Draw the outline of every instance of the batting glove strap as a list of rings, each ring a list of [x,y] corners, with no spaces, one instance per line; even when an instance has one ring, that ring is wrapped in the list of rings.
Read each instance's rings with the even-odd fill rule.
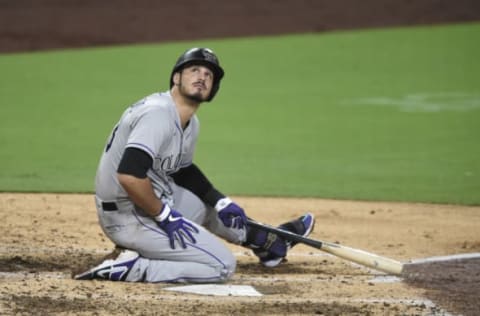
[[[170,244],[171,249],[175,249],[175,245],[176,241],[183,249],[187,248],[187,243],[195,244],[196,242],[194,235],[199,233],[198,229],[194,224],[183,218],[181,214],[175,210],[170,208],[166,203],[159,215],[154,218],[158,226],[165,232],[168,237]]]
[[[155,221],[160,222],[162,222],[168,218],[168,217],[171,213],[171,209],[168,204],[164,204],[159,214],[160,215],[158,215],[154,217]]]
[[[225,207],[234,202],[230,199],[231,198],[226,197],[217,201],[217,202],[214,207],[217,212],[219,212],[225,208]]]
[[[247,219],[244,210],[240,206],[233,202],[230,198],[226,197],[218,201],[215,207],[218,213],[218,216],[225,226],[230,228],[241,229],[246,225]]]

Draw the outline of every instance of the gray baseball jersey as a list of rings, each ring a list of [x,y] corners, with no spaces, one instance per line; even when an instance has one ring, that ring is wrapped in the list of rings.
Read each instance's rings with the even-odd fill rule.
[[[126,280],[133,281],[162,282],[167,281],[209,282],[222,281],[232,275],[237,262],[230,250],[214,234],[236,244],[243,242],[246,237],[245,229],[234,229],[225,227],[219,219],[215,210],[205,204],[191,192],[184,188],[175,184],[169,174],[191,164],[199,131],[199,121],[194,115],[186,128],[181,128],[180,119],[173,100],[169,92],[151,94],[131,106],[123,114],[108,139],[97,170],[96,181],[96,204],[100,224],[104,232],[115,244],[138,252],[141,256]],[[157,197],[179,212],[200,230],[195,236],[196,244],[188,243],[186,250],[177,244],[176,249],[171,249],[168,237],[164,231],[157,226],[156,222],[130,201],[127,194],[117,179],[117,170],[125,149],[131,147],[141,149],[153,158],[153,167],[146,173],[152,183]],[[114,210],[104,208],[105,203],[115,204]]]
[[[197,117],[193,116],[185,130],[182,130],[179,116],[169,92],[150,95],[131,106],[124,112],[120,120],[113,130],[104,151],[97,171],[96,182],[96,195],[103,200],[113,200],[126,198],[127,194],[115,177],[117,169],[125,149],[129,147],[141,149],[150,155],[153,160],[153,167],[148,171],[147,175],[151,180],[158,198],[170,200],[173,193],[168,184],[169,180],[168,175],[192,163],[195,146],[199,131],[199,123]]]

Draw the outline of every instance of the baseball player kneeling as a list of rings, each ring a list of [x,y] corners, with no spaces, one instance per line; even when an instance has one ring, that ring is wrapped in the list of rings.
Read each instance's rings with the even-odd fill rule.
[[[193,161],[193,156],[199,132],[199,121],[196,115],[201,103],[212,101],[219,89],[224,72],[216,55],[209,48],[191,48],[179,57],[170,75],[170,89],[165,92],[151,94],[127,108],[111,132],[100,160],[95,181],[95,198],[99,221],[104,232],[117,247],[111,256],[93,268],[74,275],[75,280],[104,279],[119,281],[144,282],[221,282],[227,280],[235,272],[236,260],[231,252],[218,237],[251,248],[265,266],[274,267],[280,263],[294,244],[265,231],[247,226],[247,216],[240,206],[216,189]],[[280,226],[284,229],[306,237],[313,230],[314,218],[310,213]]]

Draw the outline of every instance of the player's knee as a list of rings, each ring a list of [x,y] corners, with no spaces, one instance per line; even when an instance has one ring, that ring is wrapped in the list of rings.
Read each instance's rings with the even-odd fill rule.
[[[232,253],[230,257],[223,260],[221,270],[221,281],[227,281],[232,278],[236,270],[237,262],[235,257]]]

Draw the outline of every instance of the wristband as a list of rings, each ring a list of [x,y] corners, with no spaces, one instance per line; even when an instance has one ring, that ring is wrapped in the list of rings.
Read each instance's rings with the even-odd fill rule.
[[[170,215],[171,211],[171,209],[168,204],[164,204],[159,214],[153,218],[158,222],[161,222],[165,220]]]
[[[217,212],[219,212],[223,209],[228,205],[234,202],[230,199],[231,198],[226,197],[217,201],[217,202],[214,207]]]
[[[226,197],[226,196],[217,190],[213,187],[211,187],[211,189],[207,191],[207,193],[202,197],[199,198],[203,199],[201,200],[210,206],[214,207],[219,200]]]

